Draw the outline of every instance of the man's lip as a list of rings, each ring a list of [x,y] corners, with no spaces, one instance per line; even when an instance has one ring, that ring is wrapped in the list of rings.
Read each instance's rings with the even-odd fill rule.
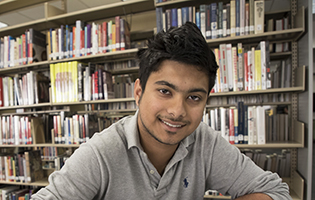
[[[161,121],[162,122],[167,125],[174,128],[180,128],[186,125],[186,124],[176,122],[170,121],[172,122],[160,119]]]

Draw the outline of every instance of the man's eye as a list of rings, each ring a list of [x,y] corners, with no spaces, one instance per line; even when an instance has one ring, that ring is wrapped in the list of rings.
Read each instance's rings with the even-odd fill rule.
[[[170,94],[169,90],[165,89],[159,89],[159,92],[163,94]]]
[[[199,101],[200,99],[200,97],[196,96],[189,96],[189,100],[190,99],[194,101]]]

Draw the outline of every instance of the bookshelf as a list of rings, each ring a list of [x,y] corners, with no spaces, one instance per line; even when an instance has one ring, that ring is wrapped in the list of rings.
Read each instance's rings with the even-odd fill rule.
[[[308,32],[311,33],[309,20],[305,20],[305,16],[310,16],[306,9],[310,8],[311,1],[301,0],[291,0],[291,10],[282,10],[267,12],[264,15],[272,15],[276,13],[291,12],[296,12],[293,22],[294,26],[286,30],[267,32],[258,34],[212,39],[208,39],[207,42],[211,47],[216,47],[223,43],[230,43],[235,44],[240,42],[246,44],[255,44],[262,40],[267,40],[272,42],[283,41],[288,41],[293,44],[291,50],[287,52],[270,53],[270,58],[275,60],[290,57],[292,57],[293,68],[293,86],[288,88],[277,88],[262,90],[211,93],[210,97],[221,98],[232,96],[239,96],[269,94],[292,94],[292,101],[280,102],[253,103],[248,105],[292,105],[292,119],[294,134],[294,140],[289,142],[275,143],[269,143],[261,145],[253,145],[237,144],[235,146],[241,149],[292,149],[292,168],[291,177],[285,181],[290,185],[291,191],[291,195],[294,200],[311,199],[310,194],[312,182],[307,178],[313,172],[301,164],[310,161],[310,157],[311,153],[309,141],[311,137],[309,133],[312,128],[311,122],[307,115],[308,111],[305,105],[311,105],[310,89],[310,85],[307,81],[309,74],[313,74],[313,69],[309,68],[312,62],[303,57],[303,53],[307,54],[306,50],[302,50],[303,45],[311,46],[313,53],[313,43],[309,41]],[[137,21],[137,16],[155,16],[155,8],[160,7],[164,9],[187,6],[196,5],[196,1],[188,0],[175,0],[157,3],[153,0],[129,0],[68,13],[66,11],[58,9],[51,5],[49,1],[35,0],[27,1],[27,6],[16,2],[24,2],[22,1],[15,1],[8,0],[0,2],[0,14],[6,11],[13,11],[18,9],[36,4],[41,4],[44,10],[44,17],[34,21],[11,26],[0,29],[0,37],[8,35],[19,35],[27,29],[31,27],[37,30],[41,31],[67,24],[75,24],[76,19],[83,19],[88,22],[112,18],[117,15],[134,15],[133,22],[135,29],[131,28],[131,33],[134,38],[151,36],[156,26],[154,21],[146,22],[144,27],[136,25],[144,22]],[[118,98],[114,99],[76,102],[55,103],[49,102],[29,105],[0,107],[0,114],[4,116],[9,115],[19,115],[44,114],[75,111],[78,114],[100,114],[107,116],[118,113],[123,114],[130,113],[134,113],[136,109],[110,110],[96,109],[92,111],[86,107],[93,104],[97,107],[102,104],[128,102],[133,102],[135,98]],[[101,54],[84,56],[73,58],[67,58],[59,60],[50,60],[29,64],[0,69],[0,74],[9,75],[27,72],[31,70],[49,70],[49,65],[54,63],[75,61],[90,62],[105,62],[133,58],[138,50],[138,48],[133,48],[123,51],[109,52]],[[56,144],[52,143],[19,145],[0,145],[0,148],[10,148],[27,147],[31,148],[46,147],[77,148],[79,144]],[[47,180],[30,183],[19,183],[5,182],[1,181],[0,184],[12,184],[23,185],[44,186],[48,184]],[[113,75],[136,73],[139,67],[111,71]],[[213,105],[210,103],[205,107],[208,109],[219,107],[229,107],[233,104]],[[45,108],[41,111],[27,111],[22,114],[16,113],[16,109],[36,110],[36,108]],[[228,197],[218,197],[205,195],[205,199],[231,199]],[[198,4],[210,2],[205,0],[200,0]]]

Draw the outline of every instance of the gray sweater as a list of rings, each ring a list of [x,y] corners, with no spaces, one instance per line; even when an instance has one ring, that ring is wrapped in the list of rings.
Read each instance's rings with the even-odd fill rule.
[[[229,143],[206,124],[202,122],[195,131],[181,142],[174,155],[166,167],[164,174],[161,177],[141,147],[137,125],[137,114],[125,118],[99,133],[95,134],[86,144],[82,144],[67,161],[62,169],[51,174],[49,178],[49,185],[32,196],[32,200],[44,200],[55,199],[66,200],[70,199],[95,200],[117,200],[128,199],[132,200],[153,199],[174,200],[178,199],[185,200],[202,200],[206,190],[211,189],[230,195],[234,198],[247,194],[261,192],[267,194],[275,200],[292,199],[289,194],[287,184],[283,183],[277,174],[266,172],[259,168],[247,157],[240,153],[239,149]]]

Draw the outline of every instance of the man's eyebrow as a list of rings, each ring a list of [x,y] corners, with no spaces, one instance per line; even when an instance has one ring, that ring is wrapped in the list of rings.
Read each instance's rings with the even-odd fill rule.
[[[165,85],[171,88],[176,91],[179,91],[178,87],[177,87],[174,85],[166,81],[159,81],[155,82],[155,84],[160,85]],[[194,88],[187,91],[189,92],[187,93],[200,92],[207,94],[207,91],[205,89],[201,88]]]

